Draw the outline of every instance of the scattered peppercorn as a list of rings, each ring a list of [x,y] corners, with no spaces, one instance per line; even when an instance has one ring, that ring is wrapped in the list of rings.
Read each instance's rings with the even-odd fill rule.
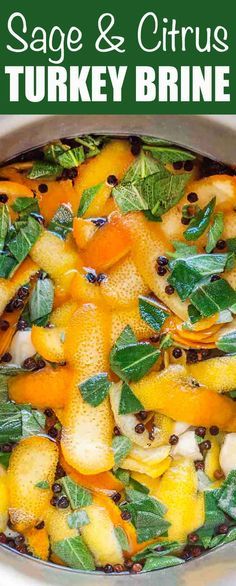
[[[58,483],[54,483],[52,486],[52,490],[54,494],[58,494],[62,492],[62,486]]]
[[[14,539],[10,538],[11,539],[7,539],[7,544],[10,548],[14,548],[15,550],[15,543]]]
[[[106,280],[107,277],[105,273],[100,273],[97,275],[96,282],[99,284],[103,282],[105,280]]]
[[[121,431],[120,430],[116,425],[113,430],[114,435],[116,436],[120,436],[121,435]]]
[[[32,357],[28,357],[30,358],[26,358],[23,363],[23,368],[27,370],[31,370],[31,371],[36,369],[37,368],[37,364],[35,359]]]
[[[204,463],[202,461],[198,460],[194,462],[196,471],[200,470],[204,470]]]
[[[117,503],[119,502],[121,498],[121,494],[119,492],[115,492],[111,497],[114,502]]]
[[[9,323],[7,320],[1,319],[0,322],[0,330],[3,331],[7,331],[9,327],[10,324]]]
[[[135,431],[137,434],[141,434],[144,433],[145,429],[145,426],[141,423],[137,424],[135,427]]]
[[[194,203],[194,202],[198,201],[198,195],[194,192],[190,192],[187,197],[187,198],[190,203]]]
[[[23,299],[21,299],[17,297],[12,303],[13,303],[13,308],[16,309],[23,309],[24,305],[24,303]]]
[[[187,160],[184,164],[184,170],[189,172],[193,170],[194,164],[195,163],[191,160]]]
[[[194,546],[196,547],[193,547],[191,552],[193,557],[198,557],[202,554],[203,550],[203,548],[199,546]]]
[[[222,524],[218,526],[217,530],[217,534],[227,534],[229,529],[227,525],[226,524]]]
[[[5,194],[0,194],[0,202],[5,204],[8,200],[8,196]]]
[[[19,545],[24,543],[25,539],[23,535],[21,534],[20,534],[15,537],[15,541],[16,545]]]
[[[43,521],[39,522],[39,523],[35,525],[35,529],[40,530],[42,530],[45,526],[45,525],[44,521]]]
[[[123,572],[124,570],[124,566],[120,564],[115,564],[113,570],[114,568],[114,572],[119,573]]]
[[[1,362],[3,362],[7,363],[11,362],[12,358],[12,355],[8,352],[7,352],[3,354],[1,358]]]
[[[106,564],[103,569],[104,573],[112,573],[113,571],[113,566],[109,564]]]
[[[192,559],[192,555],[191,551],[187,546],[184,550],[182,555],[182,559],[186,560],[184,561],[190,561],[188,560]]]
[[[57,499],[57,507],[61,509],[64,509],[69,507],[69,501],[67,497],[66,496],[62,496]]]
[[[16,545],[16,549],[19,553],[27,555],[32,555],[29,551],[26,545],[27,544],[18,544],[20,545]]]
[[[196,533],[192,533],[188,535],[188,542],[192,544],[197,542],[199,538],[197,534]]]
[[[181,161],[177,161],[173,163],[173,168],[176,170],[181,170],[183,166],[183,162]]]
[[[206,428],[202,426],[195,429],[195,434],[200,437],[204,438],[206,434]]]
[[[107,178],[107,184],[110,186],[116,186],[118,184],[118,180],[116,176],[111,174]]]
[[[46,184],[42,183],[43,184],[39,184],[38,189],[40,193],[46,193],[48,190],[48,186]]]
[[[174,358],[178,359],[179,358],[182,356],[182,352],[181,348],[177,348],[179,347],[175,348],[174,349],[172,353]]]
[[[143,411],[145,410],[138,412],[136,415],[137,419],[141,421],[145,421],[147,419],[147,415],[148,415],[147,411]]]
[[[134,563],[131,569],[131,572],[136,574],[141,572],[143,568],[142,564],[140,563]]]
[[[225,240],[218,240],[216,244],[216,248],[219,250],[223,250],[226,246],[226,244]]]
[[[213,275],[210,280],[210,282],[214,282],[219,280],[222,278],[218,275]]]
[[[122,510],[121,517],[123,520],[127,520],[127,521],[131,519],[131,515],[129,511],[125,510],[123,512]]]
[[[88,272],[86,275],[86,279],[89,281],[87,282],[94,283],[97,281],[97,278],[95,274],[91,272]]]
[[[173,286],[169,285],[167,287],[166,285],[165,291],[167,295],[171,295],[174,294],[175,290]]]
[[[99,228],[106,224],[108,220],[107,217],[101,217],[97,218],[91,218],[92,223],[97,227]]]
[[[0,534],[0,543],[5,544],[7,543],[7,539],[6,535],[2,532]]]
[[[65,180],[72,180],[76,178],[78,174],[78,169],[75,167],[74,167],[70,169],[64,169],[60,178],[58,179]]]
[[[140,154],[141,148],[141,143],[140,139],[136,136],[131,136],[130,135],[129,140],[131,144],[131,151],[134,156],[136,156]]]
[[[176,445],[178,443],[179,439],[177,435],[174,434],[170,436],[169,441],[170,445]]]
[[[13,301],[10,301],[6,306],[5,310],[7,314],[8,313],[12,313],[14,310],[15,309],[13,305]]]
[[[42,359],[40,358],[37,362],[37,370],[41,370],[42,369],[46,366],[46,362]]]
[[[209,430],[211,435],[215,436],[219,434],[219,428],[216,426],[211,426]]]
[[[29,295],[29,288],[25,286],[21,286],[23,287],[20,287],[17,293],[18,298],[23,299],[27,298]]]
[[[133,565],[133,561],[129,559],[126,559],[124,562],[124,564],[127,569],[131,569]]]
[[[168,259],[164,256],[159,256],[157,259],[157,261],[158,265],[162,266],[166,266],[168,263]]]
[[[158,275],[163,276],[167,273],[167,269],[163,266],[159,266],[158,265],[157,270]]]
[[[198,361],[198,354],[196,350],[190,349],[187,353],[188,362],[190,363],[194,363]]]
[[[48,408],[44,410],[44,412],[45,416],[49,418],[53,416],[54,414],[53,410],[50,408]]]
[[[52,506],[56,506],[57,504],[57,499],[58,501],[57,497],[53,496],[50,501],[50,502]]]
[[[189,225],[190,221],[190,218],[186,217],[183,216],[181,219],[181,223],[184,225]]]
[[[56,480],[61,478],[65,476],[66,474],[62,466],[60,465],[62,464],[57,464],[56,472],[55,477]]]
[[[205,441],[200,444],[199,443],[199,448],[201,452],[201,453],[205,451],[208,451],[211,447],[211,442],[208,440]]]
[[[13,448],[13,445],[8,443],[0,445],[0,452],[5,453],[11,453]]]
[[[153,343],[158,343],[160,340],[160,336],[158,335],[153,335],[155,336],[151,336],[149,339],[150,342]]]

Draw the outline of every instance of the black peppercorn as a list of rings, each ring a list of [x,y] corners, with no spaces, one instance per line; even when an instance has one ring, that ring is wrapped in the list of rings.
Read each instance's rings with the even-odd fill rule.
[[[219,250],[223,250],[226,246],[226,244],[225,240],[218,240],[216,244],[216,248]]]
[[[183,166],[183,162],[181,161],[177,161],[173,163],[173,168],[176,170],[181,170]]]
[[[226,524],[222,524],[218,526],[217,530],[217,534],[227,534],[229,529],[229,528]]]
[[[212,282],[214,282],[219,280],[222,278],[218,275],[213,275],[210,280]]]
[[[38,189],[40,193],[46,193],[48,190],[48,186],[46,184],[42,183],[43,184],[39,184]]]
[[[1,319],[0,322],[0,330],[3,331],[7,331],[9,327],[10,324],[9,323],[7,320]]]
[[[188,542],[192,544],[198,542],[199,538],[197,534],[196,533],[192,533],[188,535]]]
[[[104,573],[112,573],[113,571],[113,566],[109,564],[106,564],[103,569]]]
[[[114,502],[117,503],[119,502],[121,498],[121,494],[117,492],[115,492],[111,497]]]
[[[0,202],[4,204],[8,201],[8,196],[5,194],[0,194]]]
[[[17,293],[17,297],[21,299],[26,299],[24,298],[28,297],[29,293],[29,288],[25,286],[21,286],[23,287],[20,287]]]
[[[190,218],[186,217],[182,217],[181,219],[181,223],[184,225],[189,225],[190,221]]]
[[[97,280],[97,278],[95,274],[91,272],[88,272],[86,275],[86,279],[91,283],[95,283]]]
[[[99,284],[103,282],[105,280],[106,280],[107,277],[105,273],[100,273],[97,275],[96,282]]]
[[[174,294],[175,290],[173,286],[169,285],[167,287],[166,285],[165,291],[167,295],[171,295]]]
[[[209,450],[211,447],[211,442],[208,440],[205,441],[200,444],[199,443],[199,448],[202,454],[205,451]]]
[[[69,501],[67,497],[66,496],[62,496],[57,499],[57,507],[63,509],[70,507],[69,506]]]
[[[45,416],[49,418],[53,416],[54,413],[52,409],[50,408],[48,408],[44,410],[44,412]]]
[[[193,161],[189,160],[187,160],[184,164],[184,170],[189,172],[193,170],[194,165]]]
[[[158,265],[157,270],[158,275],[163,276],[167,273],[167,269],[163,266],[159,266]]]
[[[182,352],[181,348],[177,348],[179,347],[175,348],[174,349],[172,353],[174,358],[178,359],[179,358],[182,356]]]
[[[52,490],[54,494],[58,494],[62,492],[62,488],[61,484],[57,483],[54,483],[52,486]]]
[[[32,357],[28,357],[30,358],[26,358],[23,363],[23,368],[27,370],[34,370],[38,367],[37,366],[36,360]]]
[[[211,426],[209,430],[211,435],[215,436],[219,434],[219,428],[216,426]]]
[[[107,178],[107,184],[110,186],[116,186],[118,184],[118,180],[116,176],[111,174]]]
[[[53,496],[50,501],[50,502],[52,506],[56,506],[57,504],[57,497]]]
[[[202,426],[201,426],[195,429],[195,431],[196,435],[200,437],[204,438],[206,433],[206,428]]]
[[[143,410],[143,411],[138,412],[136,415],[137,419],[141,421],[145,421],[147,418],[148,413],[147,412]]]
[[[119,573],[123,572],[124,570],[124,566],[123,566],[120,564],[115,564],[113,570],[114,568],[114,572]]]
[[[2,362],[8,363],[11,362],[12,358],[12,355],[8,352],[6,352],[6,353],[2,355],[1,359],[1,363]]]
[[[198,201],[198,195],[194,192],[190,192],[187,197],[188,201],[191,203],[196,203],[194,202]]]
[[[132,567],[131,572],[135,574],[140,573],[142,571],[143,567],[141,563],[136,563],[138,562],[134,563]]]
[[[115,425],[113,432],[115,436],[120,436],[121,434],[121,433],[120,429],[116,426]]]
[[[39,523],[35,525],[35,529],[40,530],[42,530],[45,526],[45,525],[44,521],[43,521],[39,522]]]
[[[12,303],[13,303],[13,308],[16,309],[23,309],[24,305],[24,301],[21,299],[17,297]]]
[[[176,445],[178,443],[179,439],[177,435],[174,434],[170,436],[169,441],[170,445]]]
[[[48,432],[47,432],[50,437],[54,439],[56,439],[58,436],[58,430],[53,426],[49,428]]]
[[[145,426],[141,423],[137,424],[135,427],[135,431],[137,434],[141,434],[144,433],[145,429]]]
[[[123,520],[127,520],[127,521],[131,519],[131,513],[130,515],[129,511],[124,510],[123,512],[122,510],[121,517]]]
[[[164,256],[159,256],[157,259],[157,261],[158,265],[162,266],[166,266],[168,263],[168,259]]]

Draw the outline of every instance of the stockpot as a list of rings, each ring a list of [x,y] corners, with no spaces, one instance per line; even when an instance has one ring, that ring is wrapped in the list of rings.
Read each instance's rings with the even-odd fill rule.
[[[236,116],[151,116],[147,115],[137,116],[121,116],[73,115],[69,116],[25,115],[23,116],[0,116],[0,163],[13,157],[24,151],[42,145],[54,139],[88,133],[127,135],[139,134],[163,138],[205,155],[227,163],[236,164]],[[236,543],[221,547],[202,557],[179,566],[140,575],[113,575],[76,571],[39,561],[12,551],[6,546],[0,546],[0,586],[130,586],[135,583],[139,586],[152,586],[157,583],[166,586],[236,586]]]

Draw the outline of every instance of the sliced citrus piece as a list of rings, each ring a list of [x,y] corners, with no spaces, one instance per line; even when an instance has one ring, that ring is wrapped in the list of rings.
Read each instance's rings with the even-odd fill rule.
[[[227,175],[213,175],[190,183],[188,186],[187,195],[191,192],[197,193],[198,198],[197,203],[202,209],[213,197],[216,197],[216,210],[219,211],[228,212],[232,210],[235,205],[236,195],[236,181],[235,177]],[[187,199],[181,201],[182,205],[189,202]]]
[[[83,539],[92,553],[98,566],[103,566],[109,563],[113,565],[123,563],[123,556],[121,546],[117,538],[115,531],[115,527],[108,512],[99,497],[100,496],[95,496],[92,504],[84,509],[88,515],[90,523],[80,528]]]
[[[232,355],[233,356],[225,356],[208,359],[208,360],[199,362],[196,364],[190,364],[188,367],[188,371],[191,376],[201,384],[209,387],[212,391],[220,393],[223,392],[228,392],[236,388],[236,356]]]
[[[134,156],[132,155],[129,142],[124,140],[111,140],[102,150],[97,156],[86,161],[80,168],[79,174],[75,181],[75,189],[77,193],[78,205],[84,191],[101,183],[103,184],[89,206],[84,217],[100,216],[107,201],[111,193],[112,185],[108,185],[107,179],[110,175],[114,175],[118,181],[122,179],[126,171],[134,160]]]
[[[66,510],[61,509],[51,506],[49,506],[45,512],[45,517],[44,515],[46,529],[48,533],[50,539],[50,543],[52,544],[58,541],[69,538],[74,537],[79,534],[77,529],[71,529],[68,524],[68,516],[72,510],[67,508]]]
[[[112,472],[104,472],[99,474],[91,475],[85,475],[81,474],[76,470],[69,465],[65,460],[62,454],[60,459],[62,467],[65,471],[74,481],[80,485],[85,487],[93,491],[106,494],[112,494],[121,491],[123,487],[122,483],[116,478]]]
[[[9,495],[8,497],[9,488],[8,490],[7,476],[6,472],[4,468],[1,468],[0,475],[0,532],[4,532],[6,530],[8,519]]]
[[[89,282],[86,270],[78,270],[76,274],[73,279],[71,286],[71,295],[73,299],[78,303],[76,304],[86,303],[105,304],[102,297],[100,288],[96,282]]]
[[[96,225],[90,220],[85,219],[77,217],[73,219],[73,235],[76,243],[79,249],[81,250],[85,249],[88,244],[90,240],[94,235],[97,229]]]
[[[134,305],[136,306],[126,309],[120,309],[112,312],[111,321],[111,341],[112,345],[114,344],[126,326],[128,325],[133,329],[134,333],[139,340],[143,340],[151,337],[156,333],[141,317],[139,311],[138,304]]]
[[[47,531],[45,527],[40,530],[34,527],[27,530],[24,535],[26,540],[27,547],[34,557],[38,558],[44,561],[47,561],[49,556],[49,540]]]
[[[171,463],[171,458],[169,457],[165,458],[160,462],[149,464],[144,460],[142,462],[129,456],[122,462],[122,468],[126,469],[133,472],[138,472],[147,476],[153,479],[159,478],[163,473],[167,470]],[[159,449],[161,448],[156,448]]]
[[[38,326],[33,325],[32,330],[32,342],[37,352],[44,359],[48,361],[57,363],[64,362],[65,359],[64,346],[65,329],[57,327],[45,328]]]
[[[118,214],[115,213],[111,215],[109,222],[97,230],[89,242],[83,254],[81,253],[85,266],[90,267],[98,271],[109,269],[111,267],[129,253],[131,246],[131,241],[128,230],[125,225],[123,218]]]
[[[137,383],[131,385],[133,392],[141,402],[146,410],[150,410],[159,411],[169,417],[178,421],[184,421],[192,425],[202,425],[208,427],[215,425],[221,429],[227,431],[236,431],[236,406],[234,402],[226,397],[219,395],[207,387],[197,387],[188,375],[185,368],[179,365],[172,365],[159,373],[152,372]]]
[[[78,307],[77,303],[74,301],[67,301],[66,303],[55,309],[54,310],[50,317],[50,323],[59,328],[65,328],[68,324],[68,323],[77,309]]]
[[[76,268],[79,259],[78,254],[71,238],[65,241],[61,239],[54,234],[48,231],[44,231],[30,251],[30,258],[36,263],[54,279],[56,279],[68,271]]]
[[[68,386],[71,376],[70,370],[66,367],[50,368],[49,366],[41,370],[32,373],[15,376],[9,379],[8,386],[10,399],[17,403],[24,404],[30,404],[34,407],[40,409],[53,408],[61,408],[65,406],[67,399]]]
[[[171,524],[168,530],[168,539],[182,541],[186,541],[188,534],[196,530],[204,524],[205,517],[204,512],[204,499],[203,494],[197,494],[197,477],[194,464],[191,460],[182,458],[172,463],[161,479],[157,491],[157,496],[167,508],[165,517]]]
[[[100,288],[102,296],[112,309],[129,307],[137,302],[139,295],[146,295],[149,291],[147,286],[144,282],[142,277],[139,274],[133,261],[129,255],[110,269],[105,280],[101,283]]]
[[[182,302],[176,292],[169,295],[165,288],[168,286],[168,274],[162,276],[158,275],[156,268],[157,260],[158,256],[165,256],[172,248],[170,243],[166,238],[160,226],[154,225],[138,212],[128,214],[125,218],[126,225],[129,230],[132,241],[132,257],[138,271],[142,276],[144,281],[161,301],[183,320],[187,319],[188,315],[186,302]]]
[[[31,277],[39,270],[39,266],[34,263],[30,258],[26,258],[20,266],[15,273],[11,279],[6,279],[0,278],[0,315],[2,314],[6,306],[11,299],[16,293],[21,286],[28,283]]]
[[[12,209],[11,207],[17,197],[28,197],[32,198],[33,197],[33,193],[30,188],[17,182],[13,181],[0,181],[0,194],[2,194],[6,195],[8,199],[7,201],[11,215],[12,219],[15,219],[17,215]]]
[[[58,456],[58,450],[56,444],[45,437],[35,436],[21,440],[14,450],[11,456],[8,471],[9,503],[9,512],[12,523],[17,531],[24,531],[30,527],[34,526],[44,518],[45,510],[49,505],[52,494],[51,486],[54,480]]]

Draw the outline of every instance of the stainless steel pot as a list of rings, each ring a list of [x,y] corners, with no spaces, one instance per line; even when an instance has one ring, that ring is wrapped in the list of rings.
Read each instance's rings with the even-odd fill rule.
[[[0,162],[9,159],[23,151],[39,146],[53,139],[80,134],[96,133],[125,135],[140,134],[155,136],[166,139],[203,154],[231,164],[236,164],[236,116],[85,116],[0,116]],[[115,576],[93,573],[85,573],[51,565],[14,553],[5,546],[0,546],[0,585],[19,586],[86,586],[103,586],[104,582],[109,586],[128,586],[135,581],[142,586],[150,586],[159,581],[164,586],[232,586],[236,585],[236,565],[235,560],[236,544],[231,544],[215,550],[195,561],[191,561],[183,565],[148,574]]]

